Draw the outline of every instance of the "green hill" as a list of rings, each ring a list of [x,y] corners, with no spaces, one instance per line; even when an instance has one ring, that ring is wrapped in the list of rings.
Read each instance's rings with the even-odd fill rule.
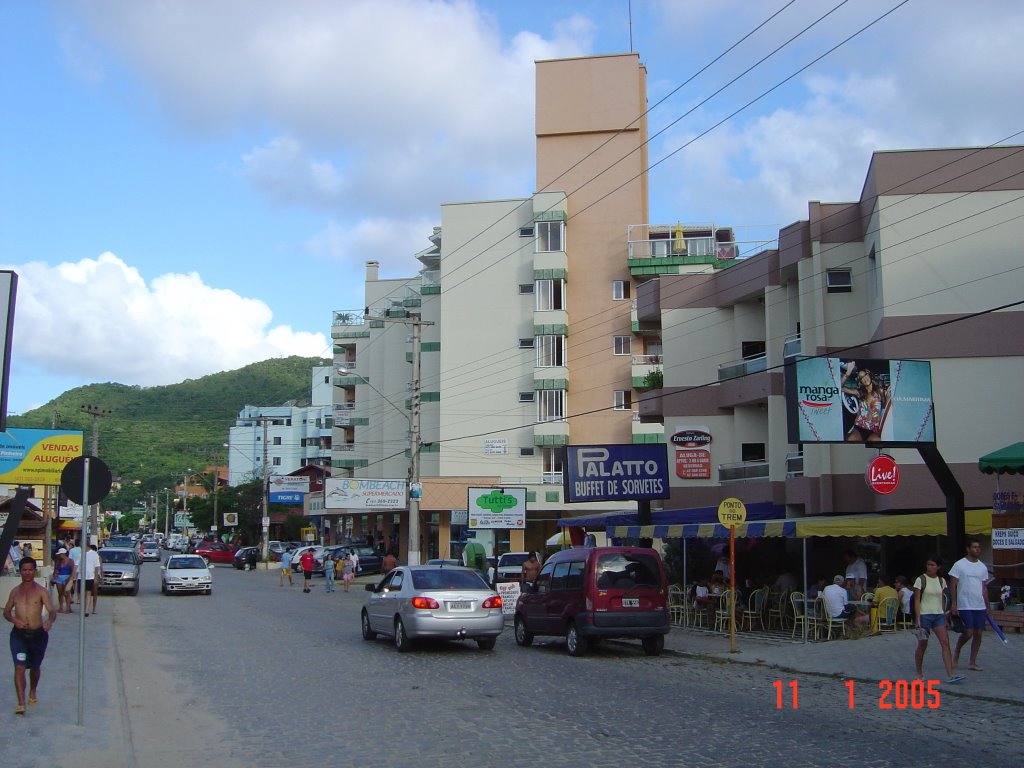
[[[199,470],[211,464],[225,462],[228,431],[245,405],[279,406],[293,400],[296,405],[309,405],[312,367],[332,364],[317,358],[291,357],[263,361],[236,370],[219,373],[166,386],[142,387],[110,383],[85,385],[68,391],[43,406],[8,419],[8,427],[50,429],[54,426],[84,431],[86,452],[91,450],[92,417],[81,409],[85,405],[110,411],[110,415],[99,418],[99,456],[106,462],[115,478],[121,478],[124,485],[117,499],[110,497],[104,507],[129,509],[135,500],[180,481],[186,468]]]

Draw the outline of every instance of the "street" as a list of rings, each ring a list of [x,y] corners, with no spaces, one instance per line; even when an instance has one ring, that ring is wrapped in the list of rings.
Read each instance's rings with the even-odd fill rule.
[[[78,615],[61,617],[53,632],[40,689],[40,705],[21,718],[13,716],[13,691],[5,689],[0,721],[0,744],[8,766],[156,766],[203,763],[225,766],[366,766],[584,766],[591,765],[702,766],[941,765],[956,753],[978,765],[1015,764],[1022,706],[964,696],[944,696],[938,708],[883,708],[878,688],[857,684],[852,710],[846,683],[823,675],[781,675],[777,670],[668,653],[654,659],[644,656],[637,642],[604,642],[584,659],[569,658],[561,642],[540,640],[531,648],[517,648],[509,623],[494,652],[481,652],[474,643],[431,644],[401,655],[386,640],[362,641],[358,618],[365,592],[359,583],[348,593],[325,594],[323,578],[315,578],[312,594],[303,594],[301,585],[279,587],[277,571],[243,572],[217,565],[212,596],[161,596],[157,564],[146,564],[139,597],[101,597],[98,614],[88,618],[89,677],[85,733],[75,725]],[[792,708],[793,680],[797,681],[798,707]]]

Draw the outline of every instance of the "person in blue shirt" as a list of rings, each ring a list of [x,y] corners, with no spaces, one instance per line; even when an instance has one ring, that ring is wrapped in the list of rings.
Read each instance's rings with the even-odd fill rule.
[[[279,584],[283,587],[284,581],[286,574],[290,586],[293,586],[293,580],[291,564],[292,556],[291,552],[287,551],[283,551],[281,554],[279,580]]]

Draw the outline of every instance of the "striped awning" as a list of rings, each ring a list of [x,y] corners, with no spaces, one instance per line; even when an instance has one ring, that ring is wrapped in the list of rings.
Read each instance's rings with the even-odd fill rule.
[[[771,537],[804,538],[817,537],[870,537],[946,535],[946,512],[930,512],[905,515],[884,515],[870,514],[843,516],[824,516],[752,522],[737,526],[735,536],[760,538]],[[729,529],[717,523],[639,526],[607,526],[607,536],[615,538],[729,538]],[[992,508],[965,511],[966,533],[970,535],[987,535],[991,533]]]

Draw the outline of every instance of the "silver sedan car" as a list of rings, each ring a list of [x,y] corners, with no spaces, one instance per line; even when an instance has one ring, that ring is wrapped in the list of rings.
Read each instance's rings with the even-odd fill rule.
[[[361,613],[362,636],[366,640],[374,640],[378,633],[393,637],[396,648],[402,652],[409,651],[416,638],[473,639],[481,650],[492,650],[505,625],[501,599],[476,571],[468,568],[439,565],[399,566],[391,571],[377,584],[366,585],[368,595]]]

